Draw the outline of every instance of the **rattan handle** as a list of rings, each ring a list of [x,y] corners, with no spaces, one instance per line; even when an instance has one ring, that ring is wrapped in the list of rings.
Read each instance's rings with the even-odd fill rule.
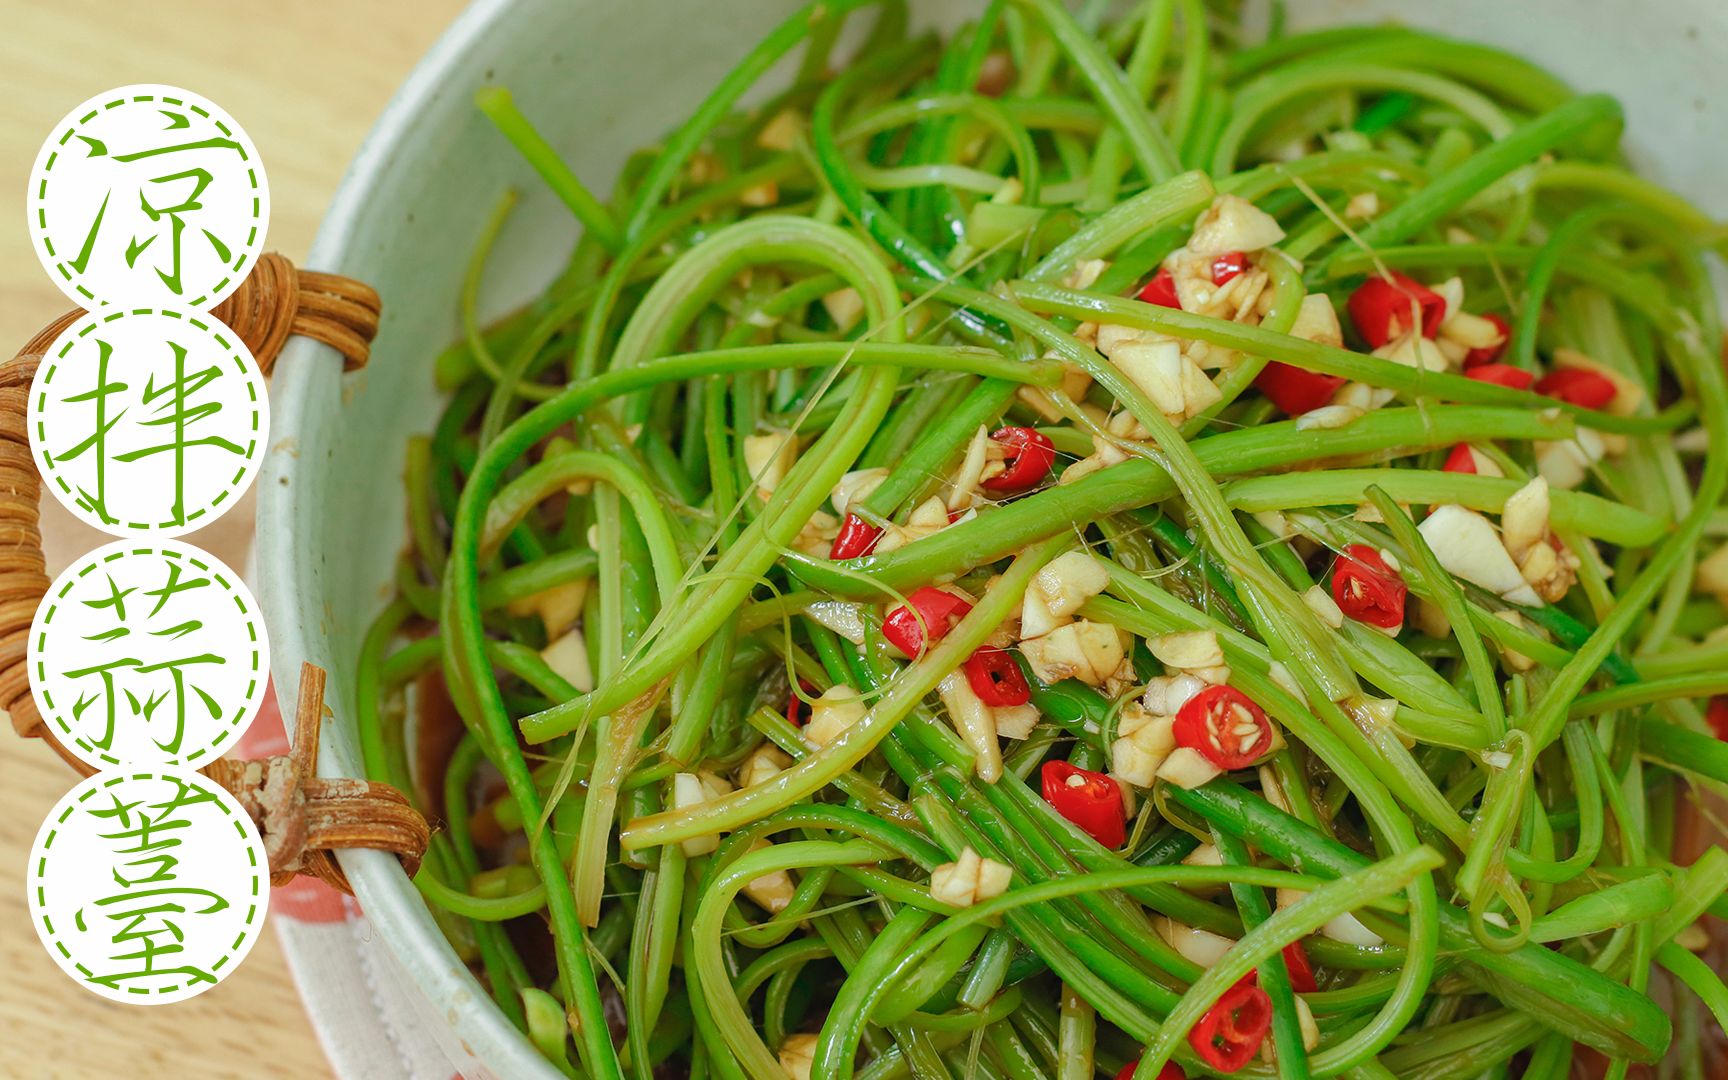
[[[302,673],[293,753],[259,762],[219,760],[203,771],[235,794],[251,814],[266,842],[273,879],[279,884],[298,873],[310,874],[346,890],[347,884],[329,852],[340,847],[372,848],[396,852],[411,875],[417,868],[429,837],[426,822],[393,787],[361,781],[317,779],[314,769],[323,709],[324,672],[309,665]],[[27,395],[38,364],[57,336],[84,312],[71,311],[42,330],[8,363],[0,366],[0,703],[20,736],[42,738],[81,774],[92,770],[65,750],[39,713],[29,685],[26,655],[29,627],[49,585],[39,523],[40,478],[30,450],[26,426]],[[298,270],[283,256],[267,252],[235,293],[210,312],[243,339],[266,375],[289,336],[298,334],[323,342],[342,355],[346,371],[365,365],[378,326],[380,302],[375,290],[350,278]]]

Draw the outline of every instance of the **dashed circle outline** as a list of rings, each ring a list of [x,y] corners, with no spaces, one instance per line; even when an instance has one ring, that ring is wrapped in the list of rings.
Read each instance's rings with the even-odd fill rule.
[[[263,376],[248,345],[218,320],[172,307],[137,307],[87,312],[69,326],[50,346],[32,384],[29,401],[34,415],[27,424],[31,447],[45,479],[53,480],[50,490],[68,511],[85,523],[112,536],[129,537],[141,532],[161,537],[174,537],[215,522],[237,503],[261,471],[263,451],[268,432],[269,402]],[[204,332],[224,350],[225,358],[235,362],[251,403],[250,423],[251,439],[227,485],[208,504],[188,513],[184,521],[105,523],[79,505],[76,491],[58,473],[55,459],[46,444],[46,426],[42,418],[48,405],[48,389],[60,364],[79,341],[102,325],[133,316],[152,315],[181,320]]]
[[[253,199],[248,237],[229,267],[229,275],[207,288],[201,296],[181,301],[185,306],[198,309],[214,307],[233,293],[244,279],[254,256],[262,253],[263,237],[267,234],[268,212],[263,203],[268,194],[267,181],[261,181],[262,162],[247,152],[247,145],[257,146],[236,120],[233,128],[190,98],[197,98],[220,110],[217,104],[182,88],[162,86],[179,97],[164,93],[128,93],[137,87],[157,84],[133,84],[102,92],[73,111],[82,115],[64,117],[45,142],[46,160],[40,162],[41,174],[38,180],[33,166],[35,206],[28,208],[27,217],[33,244],[51,279],[73,302],[88,301],[99,306],[125,301],[124,297],[99,297],[86,288],[55,249],[48,229],[47,186],[56,159],[81,126],[108,110],[136,103],[155,102],[185,108],[211,122],[222,135],[237,142]]]
[[[213,795],[215,804],[228,819],[242,840],[251,870],[251,895],[241,932],[209,969],[212,975],[228,964],[243,962],[260,935],[269,899],[267,856],[261,861],[265,848],[255,825],[230,792],[195,771],[166,769],[155,772],[132,770],[122,774],[102,773],[85,779],[66,794],[46,818],[33,845],[28,900],[37,932],[46,949],[80,972],[88,981],[94,974],[73,958],[46,912],[47,857],[60,828],[87,798],[128,780],[191,780],[201,791]],[[150,996],[172,994],[196,982],[190,979],[183,983],[151,990],[131,987],[122,988],[126,995],[137,995],[139,1004],[163,1004]],[[221,983],[226,974],[217,976],[215,983],[198,983],[200,990],[179,1000],[188,1000]],[[81,982],[86,989],[108,1000],[121,1000]]]
[[[155,765],[189,767],[204,758],[219,758],[226,744],[239,741],[261,710],[267,686],[268,636],[262,615],[246,605],[251,593],[235,574],[232,585],[222,571],[234,574],[224,563],[193,545],[181,544],[185,551],[167,551],[118,540],[87,553],[58,577],[41,603],[29,634],[27,678],[40,715],[58,730],[62,747],[96,769],[138,767],[141,763],[124,760],[95,747],[59,715],[50,692],[44,686],[47,630],[60,603],[77,583],[104,564],[135,555],[160,555],[167,558],[184,558],[188,564],[209,574],[243,614],[251,646],[251,676],[245,702],[209,744]]]

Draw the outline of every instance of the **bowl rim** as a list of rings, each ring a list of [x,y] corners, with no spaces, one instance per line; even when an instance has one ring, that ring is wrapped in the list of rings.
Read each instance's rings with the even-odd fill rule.
[[[327,446],[328,420],[341,401],[343,370],[333,348],[306,338],[293,336],[280,355],[271,380],[272,442],[257,482],[256,533],[256,588],[271,631],[273,672],[278,686],[291,686],[303,660],[329,667],[343,658],[332,656],[323,620],[305,604],[320,593],[305,561],[294,554],[314,549],[317,539],[314,492],[299,480],[303,462],[321,460]],[[343,850],[337,856],[363,912],[394,961],[413,983],[457,1044],[442,1040],[448,1051],[459,1048],[498,1076],[556,1080],[562,1076],[506,1018],[439,930],[422,898],[394,856],[376,851]],[[415,131],[416,122],[439,91],[450,83],[470,53],[524,5],[518,0],[474,0],[455,17],[398,87],[352,157],[326,211],[303,265],[340,274],[353,265],[357,225],[372,203],[372,194]],[[327,776],[364,777],[363,762],[327,736],[320,748],[318,773]],[[292,738],[292,709],[283,711]]]

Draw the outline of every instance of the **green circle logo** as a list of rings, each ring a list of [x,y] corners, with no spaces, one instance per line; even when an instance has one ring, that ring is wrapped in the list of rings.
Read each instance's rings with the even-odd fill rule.
[[[26,198],[33,245],[50,277],[77,306],[92,307],[110,303],[178,305],[201,310],[215,305],[238,288],[263,248],[269,211],[268,186],[258,152],[245,132],[227,113],[203,97],[173,86],[143,84],[120,87],[85,101],[59,122],[38,153]]]
[[[57,965],[82,986],[112,1001],[160,1005],[190,998],[214,986],[240,964],[261,933],[270,893],[267,854],[254,824],[233,796],[211,780],[188,770],[162,769],[99,774],[84,780],[59,801],[39,830],[28,865],[27,897],[37,934]]]
[[[38,709],[68,751],[96,769],[165,765],[201,767],[230,749],[257,715],[267,689],[268,647],[263,620],[252,594],[229,567],[201,550],[172,540],[151,545],[119,540],[90,552],[61,574],[38,609],[27,642],[27,670]]]
[[[26,424],[32,450],[49,490],[70,512],[97,529],[116,535],[154,534],[172,536],[209,524],[233,506],[258,474],[269,435],[268,397],[264,381],[247,347],[228,329],[210,318],[170,308],[100,309],[81,316],[55,340],[37,370],[27,402]]]

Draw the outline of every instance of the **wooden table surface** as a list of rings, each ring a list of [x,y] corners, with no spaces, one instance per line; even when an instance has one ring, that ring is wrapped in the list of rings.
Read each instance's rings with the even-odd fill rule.
[[[155,82],[182,85],[219,103],[245,127],[262,153],[272,192],[268,247],[298,259],[304,254],[347,162],[398,83],[460,8],[461,0],[297,0],[283,5],[227,0],[55,0],[0,0],[0,83],[6,88],[0,141],[0,339],[11,351],[68,306],[29,248],[23,203],[28,174],[42,139],[65,113],[93,94],[128,83]],[[300,1005],[274,934],[265,934],[238,973],[193,1001],[155,1008],[113,1005],[74,985],[43,952],[25,910],[23,876],[29,848],[46,813],[71,785],[74,774],[39,744],[19,741],[0,723],[0,1006],[0,1076],[26,1078],[311,1078],[331,1074]],[[43,512],[50,572],[106,539],[72,520],[49,498]],[[252,516],[244,505],[189,539],[236,566],[243,565]]]

